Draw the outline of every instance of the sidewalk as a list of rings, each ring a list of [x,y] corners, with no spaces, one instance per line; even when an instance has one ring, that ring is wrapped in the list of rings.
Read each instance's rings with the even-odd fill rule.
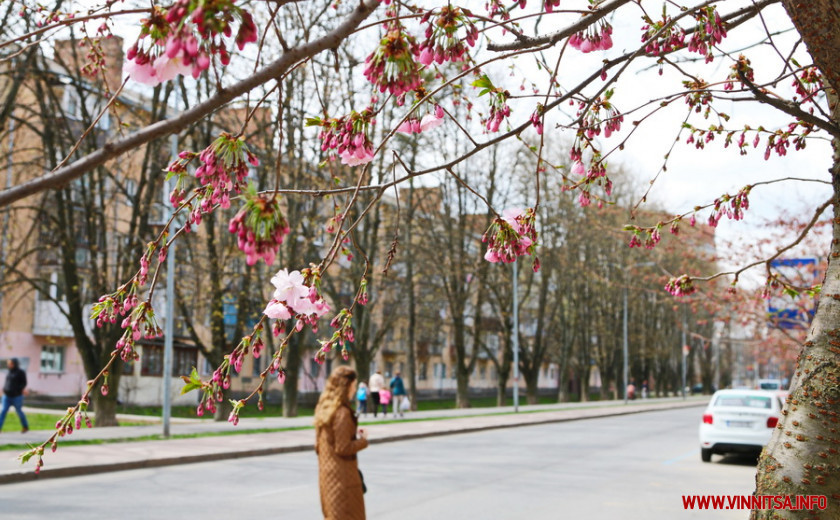
[[[162,440],[131,440],[162,434],[161,425],[83,429],[64,439],[69,441],[92,440],[112,441],[99,444],[59,446],[57,453],[46,453],[40,475],[34,474],[34,459],[22,466],[17,459],[19,450],[0,451],[0,485],[44,478],[71,476],[113,471],[312,450],[313,446],[312,417],[284,418],[243,418],[235,428],[228,423],[194,419],[173,420],[169,432],[174,436],[224,433],[229,434]],[[481,408],[432,411],[407,413],[404,420],[373,418],[369,415],[359,422],[369,430],[370,443],[388,442],[425,437],[637,413],[678,408],[704,406],[708,401],[708,396],[638,400],[626,405],[621,401],[520,406],[519,413],[513,413],[513,407]],[[8,433],[0,434],[0,445],[19,444],[40,444],[51,435],[52,431],[32,431],[26,434]],[[281,429],[292,428],[286,431],[258,432],[253,430]],[[133,417],[119,416],[125,420]]]

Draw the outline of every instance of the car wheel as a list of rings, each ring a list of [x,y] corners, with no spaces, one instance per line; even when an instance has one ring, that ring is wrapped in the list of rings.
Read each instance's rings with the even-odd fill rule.
[[[707,463],[711,462],[712,454],[712,450],[709,448],[701,448],[701,457],[702,461]]]

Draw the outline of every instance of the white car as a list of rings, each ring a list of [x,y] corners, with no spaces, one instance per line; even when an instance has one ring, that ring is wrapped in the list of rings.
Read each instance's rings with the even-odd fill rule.
[[[705,462],[710,462],[713,454],[721,454],[733,452],[757,452],[768,443],[774,429],[778,423],[783,405],[777,393],[770,391],[738,389],[740,390],[722,390],[715,393],[704,412],[699,429],[699,435],[701,450],[701,459]]]

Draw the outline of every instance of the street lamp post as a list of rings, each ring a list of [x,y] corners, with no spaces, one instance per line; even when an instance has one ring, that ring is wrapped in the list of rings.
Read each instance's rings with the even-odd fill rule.
[[[628,345],[628,291],[626,283],[623,292],[623,364],[624,404],[628,404],[628,378],[629,374],[628,357],[629,346]]]
[[[623,303],[623,345],[622,349],[623,365],[623,388],[624,404],[628,404],[629,398],[628,394],[629,372],[629,351],[628,328],[628,285],[627,274],[630,269],[638,267],[657,265],[655,262],[644,262],[633,264],[628,266],[620,267],[624,274]]]
[[[518,308],[518,271],[517,267],[518,263],[515,258],[512,264],[513,272],[513,364],[514,376],[513,393],[514,411],[518,413],[519,401],[519,369],[518,365],[519,359],[519,331]]]
[[[166,313],[163,365],[163,385],[162,391],[163,395],[162,410],[163,436],[168,438],[170,434],[171,402],[171,378],[173,359],[174,325],[174,288],[175,266],[175,242],[171,240],[167,252]],[[175,181],[164,182],[164,192],[162,198],[165,207],[169,208],[168,213],[170,220],[174,210],[169,203],[168,194],[171,190],[170,184]],[[178,158],[178,133],[173,133],[170,137],[170,152],[173,158]],[[178,99],[177,89],[173,89],[175,110],[177,110]]]

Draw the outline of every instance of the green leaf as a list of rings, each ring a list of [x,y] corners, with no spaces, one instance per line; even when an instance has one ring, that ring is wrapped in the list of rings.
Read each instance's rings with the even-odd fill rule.
[[[790,287],[786,287],[783,289],[783,293],[791,297],[792,298],[796,298],[799,294],[799,292],[794,289]]]

